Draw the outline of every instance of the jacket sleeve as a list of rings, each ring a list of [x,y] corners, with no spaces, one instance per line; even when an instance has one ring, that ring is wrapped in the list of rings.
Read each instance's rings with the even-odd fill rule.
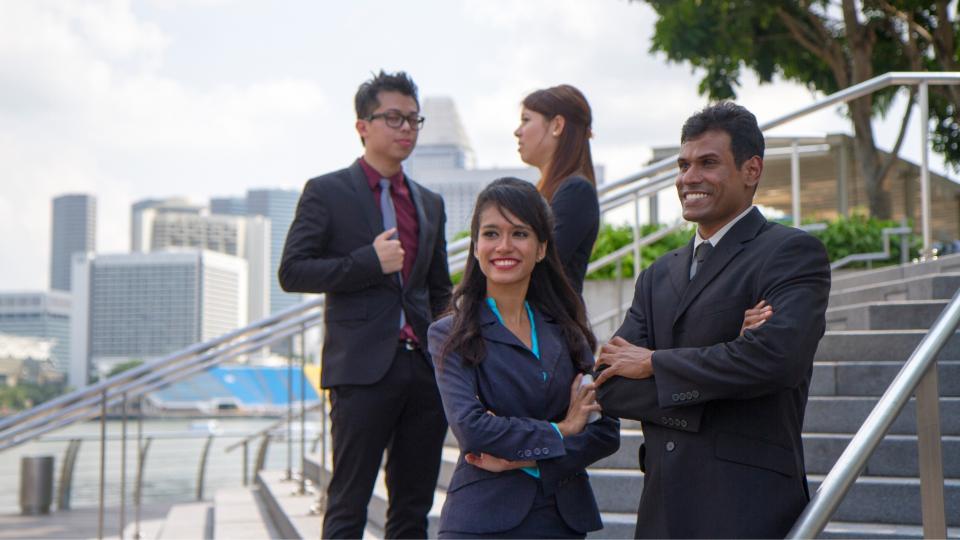
[[[577,434],[564,437],[563,442],[566,452],[562,457],[543,459],[538,462],[544,494],[551,495],[568,480],[595,462],[616,452],[620,446],[619,421],[605,413],[595,422],[586,424],[584,430]],[[593,353],[586,345],[581,354],[589,358],[593,358]]]
[[[712,400],[729,399],[750,399],[800,385],[808,377],[816,349],[825,329],[825,313],[830,287],[830,269],[825,249],[819,240],[808,234],[796,234],[773,246],[763,262],[758,275],[758,299],[765,299],[774,309],[774,315],[758,329],[748,331],[732,341],[699,348],[680,348],[654,351],[652,360],[659,402],[663,406],[695,406]]]
[[[439,221],[437,238],[433,251],[430,265],[427,276],[427,283],[429,290],[431,312],[434,319],[439,317],[448,310],[451,296],[452,285],[448,263],[445,234],[445,226],[446,218],[443,200],[438,197]]]
[[[428,334],[428,343],[431,356],[438,365],[435,373],[446,417],[462,451],[478,453],[483,452],[508,460],[517,461],[564,455],[566,451],[563,440],[560,435],[549,422],[525,417],[502,417],[489,414],[479,397],[478,369],[464,361],[460,355],[452,352],[440,360],[440,351],[449,333],[450,318],[445,318],[431,325]]]
[[[675,429],[694,432],[698,431],[704,406],[679,408],[667,406],[663,408],[658,400],[658,387],[655,377],[641,380],[616,376],[605,382],[598,390],[598,399],[605,413],[615,417],[644,421]],[[653,272],[649,269],[642,272],[637,281],[633,302],[622,325],[614,334],[633,344],[642,347],[651,348],[648,330],[647,319],[650,290]]]
[[[331,231],[330,214],[322,196],[318,178],[308,182],[299,201],[294,219],[288,233],[278,273],[278,279],[283,290],[290,292],[324,293],[331,292],[354,292],[374,285],[385,279],[380,263],[372,244],[364,245],[343,256],[331,256],[327,251]]]

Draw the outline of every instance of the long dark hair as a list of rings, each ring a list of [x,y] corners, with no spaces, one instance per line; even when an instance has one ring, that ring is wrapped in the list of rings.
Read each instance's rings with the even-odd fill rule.
[[[473,255],[478,237],[481,213],[491,205],[508,212],[530,227],[540,242],[547,241],[546,256],[533,268],[526,300],[542,312],[549,314],[560,324],[574,367],[584,373],[592,368],[591,359],[581,358],[580,352],[585,343],[592,351],[596,346],[596,340],[589,326],[582,301],[569,283],[552,240],[553,218],[549,206],[532,183],[509,177],[495,180],[478,195],[471,223],[470,250],[462,281],[454,290],[451,305],[453,321],[449,337],[442,347],[437,363],[442,369],[442,363],[449,352],[456,352],[473,365],[481,363],[485,356],[485,345],[480,335],[479,310],[486,299],[486,279]]]
[[[573,175],[582,175],[595,186],[596,182],[589,142],[591,136],[592,114],[590,106],[582,92],[570,85],[564,84],[554,87],[538,90],[528,95],[523,101],[523,106],[544,116],[548,122],[558,115],[563,117],[565,121],[564,129],[560,135],[557,147],[546,170],[544,177],[540,179],[537,188],[549,202],[562,181]]]

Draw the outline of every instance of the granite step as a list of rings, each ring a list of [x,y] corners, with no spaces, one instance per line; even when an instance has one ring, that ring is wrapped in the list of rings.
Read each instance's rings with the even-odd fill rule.
[[[214,521],[213,516],[214,506],[207,502],[197,502],[176,504],[171,507],[156,538],[163,540],[208,540],[214,538]]]
[[[938,300],[897,301],[864,303],[828,309],[826,313],[827,330],[887,330],[910,329],[929,329],[948,304],[948,299]]]
[[[917,276],[909,278],[840,289],[833,284],[828,306],[834,308],[871,302],[915,300],[925,300],[950,299],[960,287],[960,272],[954,270],[954,272]]]
[[[810,387],[810,396],[838,396],[865,397],[870,396],[879,397],[884,393],[904,365],[903,361],[878,362],[874,361],[853,361],[849,362],[818,362],[814,364]],[[939,396],[944,397],[960,397],[960,361],[944,361],[938,361],[938,374]]]
[[[862,474],[874,476],[907,477],[917,477],[919,473],[917,437],[912,435],[887,435],[881,442],[873,455],[869,459]],[[825,433],[803,433],[805,463],[808,474],[827,474],[853,438],[851,434]],[[960,479],[960,436],[942,436],[941,444],[944,478]]]
[[[803,429],[804,432],[828,433],[856,433],[878,401],[878,397],[817,396],[813,396],[808,399]],[[940,412],[941,434],[951,436],[960,435],[960,397],[941,397],[940,402]],[[890,434],[916,434],[916,421],[915,400],[911,399],[893,422],[889,431]]]
[[[243,488],[222,488],[217,490],[214,497],[213,523],[213,539],[235,539],[239,540],[250,539],[269,539],[286,538],[276,529],[265,502],[259,499],[258,490]]]
[[[822,338],[814,358],[815,362],[849,362],[872,361],[877,362],[906,361],[918,346],[928,331],[924,330],[856,330],[852,331],[828,331]],[[939,355],[939,361],[960,361],[960,331],[951,336],[946,342]]]

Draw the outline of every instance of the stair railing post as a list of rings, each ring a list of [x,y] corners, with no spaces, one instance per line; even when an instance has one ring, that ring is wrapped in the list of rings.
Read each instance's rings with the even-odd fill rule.
[[[104,531],[105,482],[106,450],[106,428],[107,406],[107,392],[105,388],[101,394],[100,436],[99,484],[98,521],[98,530],[97,537],[102,540]]]
[[[306,492],[306,477],[304,469],[306,436],[305,426],[306,408],[305,409],[306,395],[305,391],[306,383],[306,375],[305,371],[306,361],[306,325],[301,326],[300,339],[301,356],[300,369],[300,470],[299,486],[297,494],[303,496]]]
[[[791,146],[791,191],[793,222],[793,226],[798,229],[801,225],[801,210],[800,189],[799,154],[798,139],[793,139]]]
[[[249,445],[248,441],[244,440],[242,444],[243,449],[242,470],[242,478],[243,486],[247,486],[249,483],[248,475],[249,459]]]
[[[198,473],[196,493],[196,501],[203,501],[205,476],[207,460],[210,448],[215,437],[213,433],[210,433],[205,444],[201,457],[198,469]]]
[[[946,525],[944,491],[944,480],[942,456],[937,362],[933,362],[918,384],[916,392],[916,404],[921,502],[923,533],[925,538],[946,538],[947,530]]]
[[[639,222],[640,198],[638,194],[634,192],[633,199],[633,223],[634,261],[634,275],[639,276],[641,263],[640,256],[640,226]]]
[[[285,481],[292,481],[292,413],[293,394],[292,387],[292,359],[288,355],[287,362],[287,420],[286,424],[287,442],[287,455]],[[291,338],[290,343],[290,350],[293,351],[293,341]]]
[[[124,536],[126,514],[126,471],[127,465],[126,461],[127,455],[127,393],[123,391],[121,403],[122,428],[121,445],[120,498],[119,525],[119,532],[118,537],[122,540]]]
[[[919,87],[919,95],[921,142],[921,198],[923,249],[921,260],[931,259],[934,255],[931,244],[930,204],[929,149],[929,103],[928,82],[920,82]]]
[[[136,483],[134,489],[134,500],[135,518],[134,532],[133,536],[134,540],[139,540],[143,537],[140,529],[141,515],[141,495],[144,451],[143,440],[143,397],[138,397],[137,414],[137,472]]]

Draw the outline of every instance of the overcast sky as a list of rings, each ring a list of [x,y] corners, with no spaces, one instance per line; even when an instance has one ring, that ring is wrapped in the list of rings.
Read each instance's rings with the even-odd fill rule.
[[[707,101],[696,93],[698,75],[647,51],[655,17],[646,4],[619,0],[488,0],[326,1],[183,0],[0,0],[0,290],[44,289],[48,286],[51,198],[67,192],[93,193],[98,199],[98,252],[127,251],[130,203],[146,197],[185,196],[202,203],[211,196],[240,195],[255,187],[299,188],[309,177],[345,166],[362,152],[354,127],[352,98],[358,84],[378,69],[409,71],[425,96],[446,95],[454,98],[480,166],[520,166],[513,135],[521,99],[532,90],[561,83],[574,84],[586,94],[594,110],[594,161],[605,166],[607,179],[623,178],[647,162],[650,147],[676,144],[681,122]],[[761,122],[812,102],[817,96],[795,84],[759,85],[746,75],[738,100],[756,113]],[[780,129],[779,133],[810,134],[850,130],[838,111],[827,111]],[[917,156],[920,139],[911,133],[905,154]],[[896,134],[887,128],[883,139],[888,146]]]

